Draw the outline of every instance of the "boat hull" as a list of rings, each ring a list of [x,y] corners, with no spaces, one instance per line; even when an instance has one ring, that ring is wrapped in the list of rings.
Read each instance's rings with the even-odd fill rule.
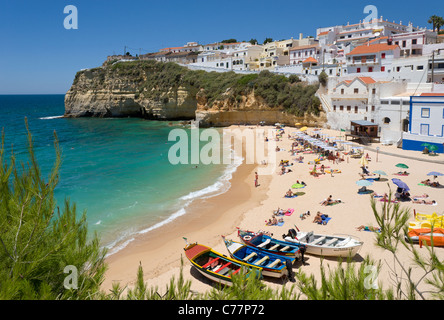
[[[350,236],[322,235],[311,233],[297,232],[295,238],[284,235],[284,240],[295,243],[300,243],[306,247],[306,253],[312,255],[328,257],[354,257],[358,253],[364,243]],[[309,241],[311,236],[313,240]]]
[[[249,231],[242,230],[238,230],[238,235],[242,242],[247,245],[257,248],[265,252],[278,255],[280,256],[298,259],[301,258],[301,248],[304,245],[279,240],[272,238],[262,233],[257,233]]]
[[[288,258],[281,255],[276,255],[269,253],[248,245],[230,240],[224,240],[227,250],[232,258],[250,265],[262,268],[262,275],[265,277],[282,278],[280,277],[288,276],[291,270],[287,269],[292,266],[295,258]]]
[[[413,229],[409,231],[407,236],[414,242],[416,242],[422,245],[424,241],[428,246],[432,245],[432,236],[433,238],[433,245],[439,247],[440,247],[444,246],[444,229],[442,228],[433,228],[433,233],[431,228],[423,228],[419,229]]]
[[[232,275],[239,273],[242,269],[248,278],[253,272],[257,277],[262,278],[262,268],[260,268],[243,263],[215,251],[212,248],[195,243],[187,245],[184,249],[186,256],[196,270],[210,280],[227,286],[232,286]]]

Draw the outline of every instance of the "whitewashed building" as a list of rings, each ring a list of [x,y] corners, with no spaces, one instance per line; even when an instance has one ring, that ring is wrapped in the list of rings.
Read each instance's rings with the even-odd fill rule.
[[[419,96],[411,96],[410,107],[410,120],[408,132],[403,134],[402,148],[408,150],[424,150],[424,142],[436,146],[436,152],[443,153],[444,141],[444,93],[424,93]]]

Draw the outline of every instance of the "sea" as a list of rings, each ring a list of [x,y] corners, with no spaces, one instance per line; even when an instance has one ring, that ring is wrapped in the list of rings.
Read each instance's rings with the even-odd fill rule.
[[[25,163],[28,159],[26,120],[32,137],[35,154],[44,178],[48,177],[55,161],[54,133],[56,133],[62,156],[62,162],[59,174],[59,182],[55,190],[55,196],[58,206],[63,210],[65,198],[76,205],[78,217],[86,210],[89,235],[98,234],[104,247],[108,248],[108,256],[124,248],[139,234],[146,233],[165,225],[180,216],[187,214],[189,206],[194,200],[215,196],[227,191],[230,186],[230,180],[240,163],[240,158],[234,154],[230,164],[172,164],[168,158],[169,149],[178,141],[169,141],[169,135],[172,129],[183,129],[190,138],[190,128],[181,122],[157,121],[134,118],[64,118],[64,95],[0,95],[0,127],[4,132],[5,161],[9,161],[12,151],[17,160]],[[191,142],[187,145],[190,153]],[[205,145],[200,143],[200,149]]]

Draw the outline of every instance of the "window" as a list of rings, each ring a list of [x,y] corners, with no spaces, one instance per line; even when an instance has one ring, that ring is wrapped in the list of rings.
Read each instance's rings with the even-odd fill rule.
[[[333,105],[333,111],[336,111],[336,105]]]
[[[341,94],[344,94],[344,89],[341,89]]]
[[[357,73],[360,73],[361,72],[361,68],[357,68]]]
[[[424,66],[422,65],[418,65],[417,68],[417,70],[423,70],[424,68]]]
[[[412,45],[413,45],[417,44],[417,39],[412,39]]]
[[[385,59],[386,55],[385,53],[381,53],[381,59]]]
[[[421,108],[421,117],[424,118],[429,118],[430,116],[430,108]]]
[[[359,89],[358,88],[354,88],[354,93],[357,94],[359,93]]]
[[[374,87],[372,90],[372,94],[376,94],[376,89]]]
[[[381,72],[384,72],[385,70],[385,66],[381,66]]]
[[[340,111],[343,111],[344,107],[341,105],[340,107]]]
[[[372,106],[372,110],[370,111],[375,111],[375,106]]]
[[[368,67],[368,72],[373,72],[373,67]]]
[[[402,43],[402,46],[403,48],[406,47],[406,41],[405,39]]]
[[[420,127],[420,134],[423,135],[429,135],[429,124],[421,124]]]
[[[383,123],[385,124],[389,124],[391,122],[390,118],[386,117],[383,119]]]
[[[354,109],[354,113],[358,113],[358,106],[355,106]]]
[[[351,106],[347,106],[347,111],[351,112],[349,111],[351,111]]]

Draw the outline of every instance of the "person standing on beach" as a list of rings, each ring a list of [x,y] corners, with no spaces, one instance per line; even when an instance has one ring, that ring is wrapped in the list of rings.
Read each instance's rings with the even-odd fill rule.
[[[255,173],[255,182],[254,180],[255,184],[255,187],[258,187],[258,175],[256,171]]]

